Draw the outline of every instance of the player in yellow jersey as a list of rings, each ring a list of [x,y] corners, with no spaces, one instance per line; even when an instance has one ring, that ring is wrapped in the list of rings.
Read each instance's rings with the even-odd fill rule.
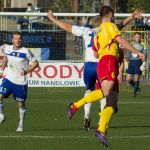
[[[145,59],[145,55],[136,49],[128,42],[123,38],[121,37],[120,32],[116,26],[117,25],[113,24],[114,20],[114,13],[112,9],[108,6],[103,6],[100,11],[100,17],[102,18],[102,22],[100,26],[99,27],[99,31],[96,36],[95,34],[94,41],[94,45],[93,47],[96,53],[97,53],[100,60],[98,64],[97,71],[98,78],[100,83],[101,83],[101,89],[93,91],[89,94],[80,100],[74,103],[69,104],[68,108],[67,109],[67,115],[69,119],[71,119],[75,112],[82,106],[87,103],[94,102],[110,95],[111,95],[113,90],[116,90],[117,93],[114,93],[118,95],[118,82],[117,78],[119,74],[118,63],[118,43],[119,43],[127,49],[137,54],[141,59]],[[108,129],[108,125],[112,116],[114,112],[114,107],[112,106],[106,106],[101,113],[101,117],[100,124],[96,132],[97,137],[103,145],[108,146],[108,143],[106,137],[106,130]]]

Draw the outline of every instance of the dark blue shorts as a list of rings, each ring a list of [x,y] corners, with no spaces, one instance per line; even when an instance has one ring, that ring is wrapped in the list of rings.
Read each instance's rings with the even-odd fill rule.
[[[8,98],[10,94],[14,93],[13,94],[13,96],[15,100],[20,101],[24,101],[27,97],[27,85],[21,85],[15,84],[8,80],[9,79],[4,78],[0,87],[0,94],[3,94],[5,98]]]
[[[127,71],[125,71],[129,74],[136,75],[134,74],[141,75],[140,66],[142,65],[142,61],[140,60],[130,60]]]
[[[86,88],[91,90],[95,89],[95,85],[97,78],[98,80],[97,75],[97,64],[99,63],[95,62],[85,62],[84,65],[84,75],[83,73],[84,78],[84,82],[86,86]]]

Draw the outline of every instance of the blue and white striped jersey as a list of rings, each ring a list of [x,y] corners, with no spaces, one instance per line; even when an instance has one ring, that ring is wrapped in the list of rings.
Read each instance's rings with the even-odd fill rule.
[[[22,71],[27,69],[29,66],[29,62],[33,63],[36,59],[32,52],[27,49],[28,48],[22,47],[21,48],[17,50],[13,50],[13,45],[6,45],[4,49],[4,52],[7,57],[8,61],[7,66],[5,73],[6,74],[5,78],[6,78],[12,82],[16,84],[23,85],[27,84],[27,78],[26,76],[22,76],[21,73]]]

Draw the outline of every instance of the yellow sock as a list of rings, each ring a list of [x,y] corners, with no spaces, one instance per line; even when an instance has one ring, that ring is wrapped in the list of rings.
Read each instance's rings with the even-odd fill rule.
[[[100,100],[103,98],[103,94],[101,90],[97,90],[93,91],[77,102],[73,104],[78,108],[79,108],[85,104],[87,103],[91,103],[95,101]]]
[[[105,108],[104,109],[101,113],[100,124],[98,128],[98,130],[105,134],[105,133],[108,128],[109,123],[113,113],[114,113],[114,111],[113,107],[109,106],[108,106]]]

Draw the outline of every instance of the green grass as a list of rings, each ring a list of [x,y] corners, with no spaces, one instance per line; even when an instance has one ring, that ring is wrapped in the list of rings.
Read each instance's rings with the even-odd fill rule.
[[[0,150],[98,150],[103,149],[95,137],[95,130],[98,121],[98,117],[99,103],[94,103],[92,108],[92,112],[91,116],[92,120],[91,129],[88,133],[84,132],[82,128],[83,118],[83,108],[80,109],[75,115],[72,120],[68,120],[65,113],[67,104],[72,101],[78,100],[80,98],[84,95],[84,88],[29,88],[29,91],[27,103],[27,112],[25,126],[25,131],[22,133],[15,133],[18,123],[18,109],[16,103],[11,100],[13,98],[11,97],[4,102],[5,107],[6,121],[0,125]],[[128,87],[122,84],[119,99],[119,112],[115,114],[110,125],[108,133],[108,139],[110,147],[104,149],[117,150],[149,150],[150,148],[150,92],[150,85],[142,85],[142,91],[137,98],[132,98],[131,95],[132,90]]]

